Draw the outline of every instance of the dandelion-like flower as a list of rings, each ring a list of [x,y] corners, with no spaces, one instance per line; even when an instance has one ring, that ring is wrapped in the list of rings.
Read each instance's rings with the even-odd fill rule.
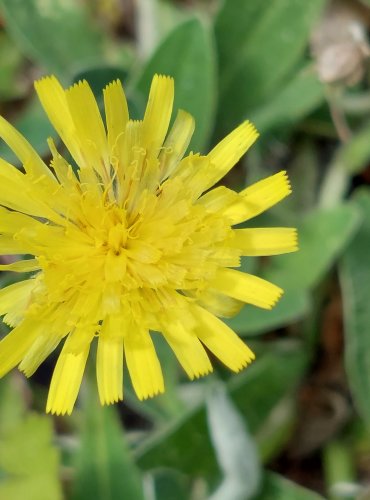
[[[162,334],[191,380],[213,371],[205,347],[233,371],[238,372],[254,358],[253,353],[235,333],[217,317],[234,315],[244,302],[270,310],[282,294],[280,288],[258,277],[238,271],[241,256],[273,255],[297,250],[296,231],[290,228],[255,228],[233,229],[233,226],[260,214],[290,193],[286,172],[280,172],[237,193],[223,186],[210,189],[231,169],[257,138],[257,132],[251,123],[244,122],[224,139],[206,156],[191,153],[183,158],[194,129],[194,119],[181,109],[168,133],[175,91],[172,78],[156,75],[153,80],[143,121],[130,120],[124,91],[119,81],[112,82],[104,90],[105,124],[89,85],[84,80],[65,91],[55,77],[43,78],[35,86],[45,111],[77,166],[73,168],[59,153],[50,138],[49,144],[52,155],[50,169],[27,142],[7,121],[0,117],[0,135],[23,163],[23,172],[0,159],[0,253],[34,257],[2,265],[0,269],[30,274],[29,278],[10,285],[0,291],[0,314],[13,329],[0,341],[0,377],[17,365],[29,377],[64,338],[64,344],[53,372],[46,411],[59,414],[71,413],[78,394],[92,340],[97,337],[96,367],[99,397],[103,405],[123,399],[123,368],[125,362],[137,395],[141,400],[164,392],[164,381],[152,337]]]

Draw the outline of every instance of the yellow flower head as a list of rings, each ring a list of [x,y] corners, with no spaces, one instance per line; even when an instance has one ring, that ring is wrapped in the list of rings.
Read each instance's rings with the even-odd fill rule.
[[[155,75],[151,86],[148,104],[142,121],[130,121],[124,90],[118,80],[104,88],[105,124],[89,85],[84,80],[65,91],[54,76],[36,82],[36,89],[46,113],[78,167],[75,171],[48,140],[52,155],[51,171],[29,144],[10,124],[0,117],[0,135],[23,163],[24,173],[0,158],[0,252],[4,254],[23,254],[35,257],[0,266],[2,270],[32,273],[29,278],[0,290],[0,313],[13,329],[0,343],[0,377],[16,366],[29,377],[65,337],[64,344],[53,374],[46,410],[58,414],[71,413],[78,393],[91,343],[97,337],[97,377],[100,400],[104,405],[122,399],[124,358],[135,390],[140,400],[164,392],[163,377],[151,336],[162,334],[191,379],[212,372],[212,367],[204,346],[236,373],[255,357],[250,349],[217,317],[235,314],[243,302],[270,309],[283,293],[280,288],[255,276],[237,271],[241,256],[270,255],[296,250],[296,230],[287,228],[259,229],[233,229],[234,225],[254,217],[278,202],[291,192],[285,171],[267,178],[238,193],[222,186],[210,190],[235,164],[253,143],[258,135],[252,124],[245,122],[228,135],[206,156],[192,153],[183,159],[194,129],[194,120],[187,112],[180,111],[168,133],[174,97],[173,78]]]

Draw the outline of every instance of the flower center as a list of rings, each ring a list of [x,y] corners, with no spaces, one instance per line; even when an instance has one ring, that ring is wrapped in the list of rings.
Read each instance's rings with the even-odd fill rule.
[[[125,247],[127,242],[128,232],[126,228],[123,224],[117,224],[110,228],[108,232],[107,245],[109,249],[113,251],[118,256]]]

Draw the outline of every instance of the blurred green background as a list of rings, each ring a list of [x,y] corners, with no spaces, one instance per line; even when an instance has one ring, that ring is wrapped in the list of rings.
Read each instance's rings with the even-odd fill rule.
[[[47,391],[56,355],[43,364],[30,381],[15,371],[0,381],[0,500],[132,500],[238,500],[370,499],[370,99],[369,53],[370,1],[280,0],[171,0],[0,0],[0,110],[48,160],[46,137],[55,135],[34,95],[33,80],[54,72],[66,86],[86,77],[101,103],[101,88],[115,77],[123,80],[134,118],[142,116],[152,75],[157,72],[175,77],[176,105],[194,114],[197,128],[190,149],[206,153],[221,137],[246,118],[254,122],[261,133],[259,141],[224,181],[235,190],[282,169],[288,169],[294,195],[252,223],[258,226],[298,226],[301,247],[299,253],[267,259],[247,259],[243,266],[285,288],[284,297],[272,312],[246,307],[229,323],[257,352],[257,360],[240,375],[232,375],[215,362],[215,374],[191,384],[184,376],[166,345],[158,343],[168,389],[165,394],[142,404],[136,399],[125,376],[125,403],[107,408],[99,407],[94,377],[86,373],[78,404],[71,417],[52,417],[44,414]],[[0,273],[2,287],[15,278],[9,273]],[[4,145],[0,145],[0,155],[16,162]]]

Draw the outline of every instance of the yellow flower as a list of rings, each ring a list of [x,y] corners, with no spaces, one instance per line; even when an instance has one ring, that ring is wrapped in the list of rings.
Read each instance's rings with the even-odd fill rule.
[[[148,104],[142,121],[130,121],[124,91],[119,81],[112,82],[104,89],[105,125],[89,85],[84,80],[65,91],[55,77],[44,78],[35,85],[43,107],[77,166],[74,170],[48,139],[52,157],[50,170],[29,144],[7,121],[0,117],[0,135],[23,163],[24,173],[0,158],[0,252],[4,254],[23,254],[35,257],[0,266],[1,270],[32,273],[29,278],[0,290],[0,313],[13,329],[0,343],[0,377],[16,366],[29,377],[65,337],[64,344],[53,374],[46,411],[59,414],[71,413],[78,393],[91,343],[97,337],[97,381],[101,404],[109,404],[122,399],[124,357],[137,397],[144,399],[164,392],[164,380],[151,336],[161,332],[191,380],[213,370],[204,346],[233,371],[238,372],[253,359],[254,355],[238,336],[217,317],[234,315],[244,302],[270,310],[282,294],[280,288],[258,277],[237,271],[241,256],[270,255],[294,251],[297,247],[296,231],[290,228],[236,229],[232,227],[261,213],[287,196],[291,190],[285,172],[280,172],[237,193],[223,186],[209,190],[227,173],[259,136],[252,124],[245,122],[228,135],[206,156],[191,153],[183,159],[194,129],[194,119],[187,113],[180,110],[168,134],[174,94],[174,83],[171,78],[155,75],[151,86]]]

